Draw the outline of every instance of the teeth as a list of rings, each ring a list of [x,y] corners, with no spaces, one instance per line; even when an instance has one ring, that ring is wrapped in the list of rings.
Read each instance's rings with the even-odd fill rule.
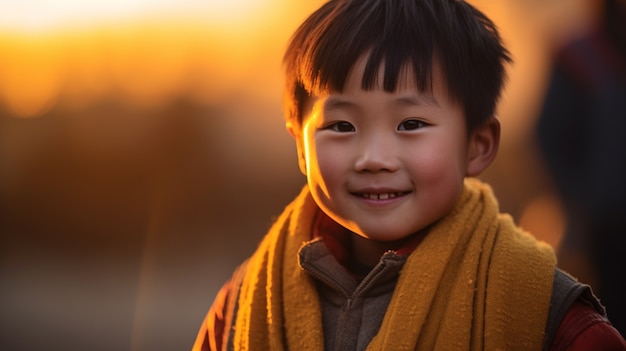
[[[361,195],[365,198],[376,200],[386,200],[388,199],[397,197],[399,194],[400,193],[386,193],[378,194],[370,193],[372,194],[365,193]]]

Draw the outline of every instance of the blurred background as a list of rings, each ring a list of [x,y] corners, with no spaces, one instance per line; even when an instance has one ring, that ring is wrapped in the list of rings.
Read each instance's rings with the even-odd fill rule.
[[[298,170],[294,146],[283,125],[281,59],[288,38],[302,20],[324,2],[319,0],[132,0],[87,1],[71,0],[0,0],[0,350],[188,350],[215,294],[237,264],[250,254],[275,217],[305,183]],[[589,0],[476,0],[471,2],[495,20],[514,58],[509,83],[498,111],[504,131],[499,157],[483,178],[493,184],[503,210],[512,214],[523,226],[558,249],[565,229],[565,214],[535,141],[535,128],[545,97],[553,60],[558,48],[587,32],[597,21],[601,2]]]

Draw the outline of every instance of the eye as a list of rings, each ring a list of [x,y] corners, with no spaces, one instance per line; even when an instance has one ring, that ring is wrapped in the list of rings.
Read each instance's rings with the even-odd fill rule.
[[[398,126],[398,130],[401,131],[406,131],[415,130],[426,126],[428,125],[424,122],[416,119],[409,119],[404,121]]]
[[[343,121],[339,121],[331,124],[326,127],[325,129],[331,130],[336,132],[345,133],[350,132],[354,132],[355,130],[354,126],[351,123]]]

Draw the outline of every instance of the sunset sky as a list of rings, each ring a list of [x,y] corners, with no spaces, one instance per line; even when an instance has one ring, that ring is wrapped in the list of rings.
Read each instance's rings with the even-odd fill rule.
[[[290,1],[273,0],[199,1],[147,0],[125,1],[51,1],[35,0],[15,2],[2,0],[0,4],[0,49],[4,53],[0,60],[0,103],[4,103],[18,117],[38,117],[55,104],[81,105],[102,97],[114,95],[141,105],[163,102],[173,95],[186,94],[203,101],[219,99],[244,85],[255,86],[258,94],[280,94],[280,56],[289,35],[295,27],[320,1],[309,1],[304,5],[296,5]]]
[[[51,30],[57,28],[63,28],[91,26],[95,23],[112,23],[127,20],[131,20],[148,16],[161,15],[189,17],[200,17],[213,20],[238,21],[253,15],[263,14],[263,10],[273,7],[278,1],[272,0],[263,1],[235,0],[224,1],[216,0],[120,0],[98,1],[64,0],[53,1],[49,0],[26,0],[18,1],[2,0],[0,4],[0,28],[30,32]]]
[[[273,97],[280,89],[280,57],[289,36],[298,23],[323,1],[247,0],[120,0],[98,1],[64,0],[0,0],[0,77],[0,101],[19,117],[38,117],[55,104],[81,105],[104,96],[116,95],[139,104],[154,105],[172,95],[183,93],[203,101],[218,99],[245,85],[264,98]],[[538,5],[510,0],[495,4],[484,0],[474,0],[475,4],[489,14],[500,27],[517,61],[511,76],[524,78],[514,80],[511,89],[515,94],[533,84],[525,84],[527,65],[534,65],[544,53],[550,34],[537,39],[537,32],[554,33],[554,26],[571,27],[563,18],[572,23],[579,21],[583,1],[555,1],[538,11]],[[531,17],[519,16],[523,12],[540,14]],[[534,43],[532,52],[523,46]]]

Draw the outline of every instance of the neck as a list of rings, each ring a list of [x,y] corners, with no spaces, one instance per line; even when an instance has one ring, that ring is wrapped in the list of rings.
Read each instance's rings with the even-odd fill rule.
[[[419,245],[429,230],[424,230],[408,236],[402,239],[394,241],[377,241],[365,238],[357,234],[352,233],[351,240],[351,250],[352,259],[356,261],[358,264],[372,267],[376,265],[384,254],[389,251],[395,251],[399,254],[409,254]]]

